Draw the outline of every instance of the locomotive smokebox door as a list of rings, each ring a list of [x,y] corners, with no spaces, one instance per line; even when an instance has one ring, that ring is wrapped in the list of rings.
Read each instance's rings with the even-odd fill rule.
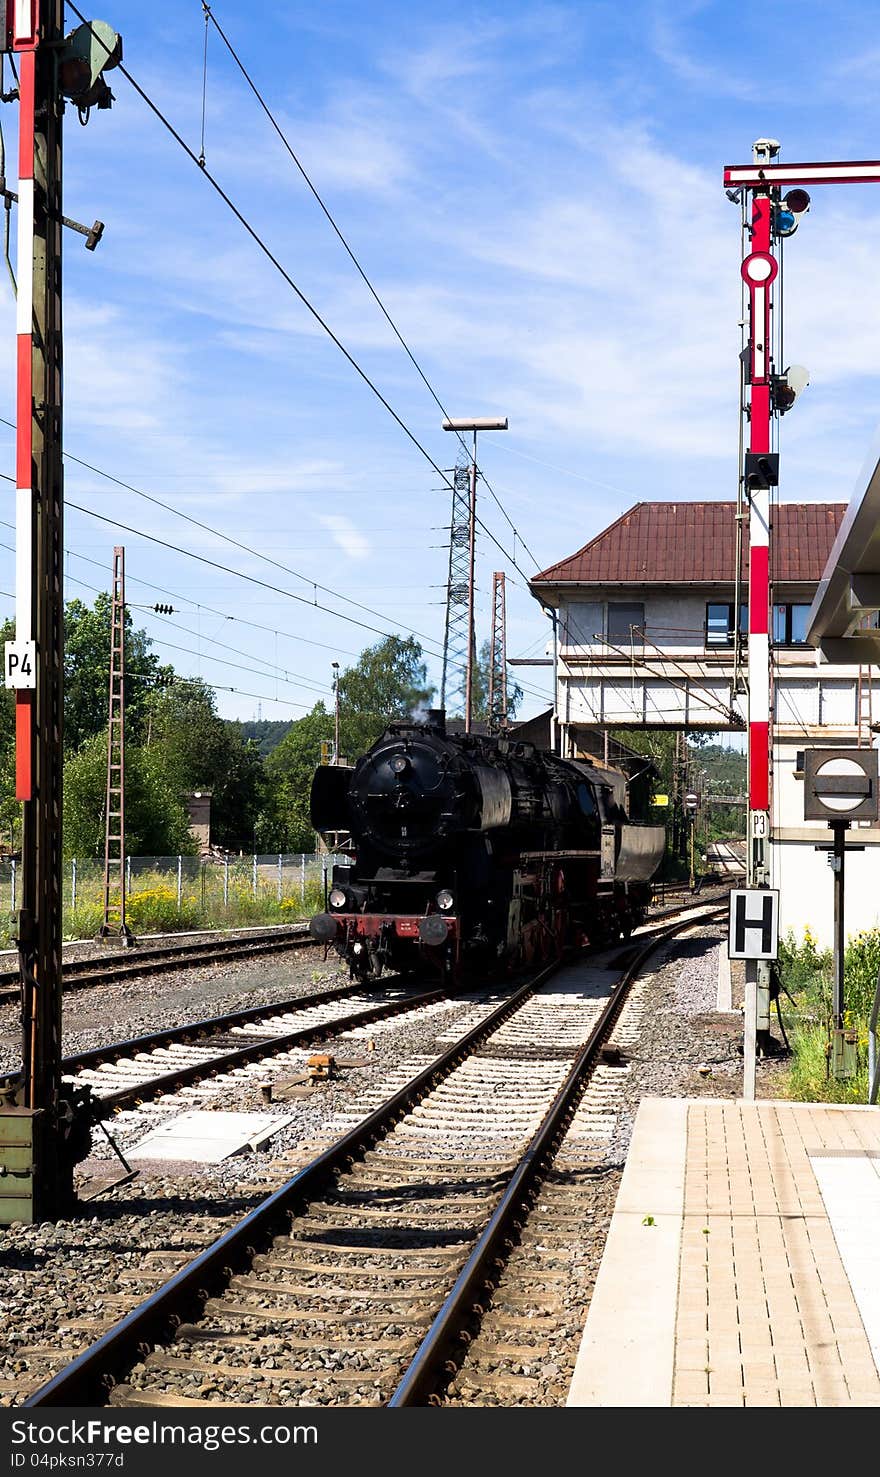
[[[616,869],[616,834],[614,825],[603,825],[601,833],[601,881],[614,880]]]

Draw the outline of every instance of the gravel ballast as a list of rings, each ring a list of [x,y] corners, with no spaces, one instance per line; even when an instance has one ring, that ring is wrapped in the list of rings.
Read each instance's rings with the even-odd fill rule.
[[[14,1404],[155,1287],[157,1282],[211,1241],[322,1145],[440,1050],[437,1038],[464,1031],[474,1015],[488,1008],[488,994],[439,1003],[428,1010],[365,1027],[321,1048],[357,1065],[342,1068],[337,1079],[272,1106],[295,1119],[262,1153],[236,1157],[217,1165],[144,1164],[137,1178],[85,1206],[75,1220],[0,1232],[1,1301],[6,1332],[0,1351],[0,1403]],[[637,1030],[626,1051],[626,1070],[614,1076],[607,1135],[589,1151],[589,1171],[594,1187],[594,1207],[578,1227],[575,1251],[564,1254],[572,1275],[559,1297],[562,1313],[552,1355],[528,1366],[528,1393],[487,1403],[562,1404],[601,1254],[638,1104],[644,1095],[737,1097],[741,1090],[741,1013],[719,1015],[715,1009],[720,931],[713,924],[666,943],[642,978]],[[294,955],[191,971],[175,982],[168,976],[149,981],[131,1013],[131,984],[87,992],[65,1003],[66,1052],[230,1008],[306,993],[317,985],[315,964]],[[253,1078],[216,1103],[217,1107],[268,1109]],[[778,1064],[760,1063],[759,1093],[773,1096]],[[344,981],[342,975],[321,964],[320,984]],[[8,1028],[0,1018],[0,1043],[8,1043]],[[484,1403],[472,1390],[460,1403]]]

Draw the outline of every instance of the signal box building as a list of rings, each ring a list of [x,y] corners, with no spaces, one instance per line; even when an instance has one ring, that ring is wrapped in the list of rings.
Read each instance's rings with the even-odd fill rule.
[[[531,581],[531,592],[553,616],[556,635],[556,721],[561,753],[573,756],[601,753],[601,733],[608,728],[726,732],[746,730],[748,520],[743,521],[737,581],[737,522],[734,502],[640,502],[573,554],[546,569]],[[879,694],[868,667],[829,664],[807,641],[808,614],[847,506],[843,503],[781,503],[773,509],[771,535],[773,761],[772,766],[772,885],[780,889],[781,925],[800,935],[808,924],[824,945],[831,942],[833,900],[827,853],[814,848],[830,844],[829,828],[804,821],[802,753],[807,746],[870,746],[876,743],[872,713],[880,714]],[[880,921],[880,890],[871,879],[880,829],[868,825],[850,839],[868,849],[847,859],[847,922],[850,933]]]

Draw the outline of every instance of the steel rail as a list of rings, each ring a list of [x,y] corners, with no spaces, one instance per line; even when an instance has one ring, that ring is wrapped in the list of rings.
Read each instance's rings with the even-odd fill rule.
[[[90,1100],[87,1112],[90,1122],[102,1121],[122,1110],[174,1091],[183,1086],[192,1084],[280,1053],[298,1045],[315,1043],[356,1026],[369,1024],[397,1014],[405,1013],[446,998],[448,993],[441,987],[418,994],[380,1003],[350,1014],[299,1028],[281,1035],[272,1036],[206,1060],[176,1067],[158,1076]]]
[[[185,1318],[199,1315],[207,1299],[224,1289],[240,1267],[247,1265],[260,1247],[267,1245],[289,1217],[323,1191],[333,1174],[348,1167],[469,1055],[557,971],[561,962],[556,960],[523,985],[386,1102],[296,1174],[172,1278],[27,1399],[20,1408],[101,1404],[121,1372],[167,1339]]]
[[[150,1051],[172,1044],[189,1044],[194,1037],[199,1039],[219,1034],[234,1027],[292,1011],[307,1009],[339,998],[364,993],[363,986],[351,984],[346,986],[333,987],[308,995],[243,1009],[233,1013],[204,1019],[175,1027],[166,1028],[93,1048],[62,1058],[62,1074],[68,1076],[77,1071],[115,1061],[124,1056]],[[0,1075],[0,1090],[14,1082],[19,1074],[15,1072],[5,1072]]]
[[[62,965],[64,991],[87,988],[139,976],[166,972],[179,967],[192,967],[217,960],[308,948],[321,947],[306,932],[298,932],[273,935],[261,935],[252,939],[237,938],[193,945],[165,947],[134,955],[116,956],[101,960],[89,959],[69,960]],[[0,971],[0,1003],[17,1000],[19,995],[19,974],[17,970]]]
[[[466,1325],[481,1317],[484,1310],[480,1299],[495,1291],[499,1270],[506,1261],[535,1184],[543,1177],[574,1115],[599,1051],[618,1019],[632,985],[646,960],[666,938],[695,924],[694,920],[681,920],[647,941],[627,968],[597,1020],[588,1039],[579,1050],[562,1085],[514,1171],[501,1198],[389,1402],[389,1409],[436,1403],[435,1389],[456,1372],[457,1364],[453,1355],[471,1340]]]
[[[176,1027],[165,1028],[135,1037],[88,1049],[62,1059],[62,1067],[65,1073],[115,1060],[124,1055],[156,1049],[168,1044],[186,1044],[193,1038],[209,1037],[238,1026],[294,1011],[303,1010],[332,1001],[364,993],[363,986],[357,983],[343,986],[329,987],[316,993],[243,1009],[236,1012],[200,1020]]]
[[[307,1042],[316,1042],[358,1025],[367,1024],[448,997],[447,989],[441,988],[393,1001],[387,1001],[324,1023],[318,1023],[241,1047],[205,1061],[182,1065],[156,1077],[92,1099],[87,1112],[91,1122],[107,1119],[122,1110],[185,1086],[253,1062]],[[662,940],[668,933],[700,921],[700,917],[712,916],[708,908],[697,917],[690,916],[671,928],[664,928],[652,937]],[[634,940],[627,947],[637,946],[642,940]]]

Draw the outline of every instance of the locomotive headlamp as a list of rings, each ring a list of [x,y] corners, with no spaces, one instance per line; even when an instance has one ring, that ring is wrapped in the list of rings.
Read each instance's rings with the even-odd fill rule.
[[[436,896],[435,900],[438,907],[441,911],[446,912],[450,911],[453,907],[454,903],[454,895],[449,889],[442,889]]]
[[[397,754],[390,760],[390,766],[394,774],[400,776],[407,772],[410,766],[410,760],[403,754]]]
[[[330,892],[328,900],[331,908],[340,909],[346,905],[348,899],[344,890],[335,886]]]

